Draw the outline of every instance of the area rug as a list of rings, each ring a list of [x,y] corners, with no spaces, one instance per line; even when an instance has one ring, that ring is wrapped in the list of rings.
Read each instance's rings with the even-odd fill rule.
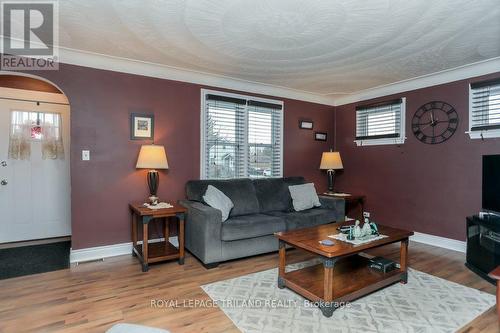
[[[55,243],[17,247],[5,249],[0,249],[0,280],[3,279],[52,271],[68,268],[70,263],[69,258],[71,245],[71,241],[64,241]]]
[[[415,332],[423,333],[454,332],[487,310],[495,304],[495,296],[490,294],[454,283],[410,268],[407,285],[398,283],[350,303],[345,307],[337,309],[331,318],[324,317],[319,309],[291,290],[277,288],[277,268],[264,271],[213,283],[202,286],[203,290],[209,295],[241,331],[245,333],[256,332],[275,333],[290,332]],[[287,271],[315,264],[315,260],[287,266]]]

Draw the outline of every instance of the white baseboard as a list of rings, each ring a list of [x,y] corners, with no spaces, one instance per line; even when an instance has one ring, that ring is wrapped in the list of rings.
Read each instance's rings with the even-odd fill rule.
[[[422,243],[434,246],[456,251],[464,253],[466,252],[466,242],[433,235],[418,232],[414,232],[414,236],[410,236],[410,240],[415,242]]]
[[[131,255],[132,251],[132,242],[126,242],[128,243],[123,243],[111,245],[95,247],[75,250],[71,249],[70,258],[70,263],[80,263],[82,262],[100,260],[106,258],[123,255]],[[173,245],[178,246],[178,242],[177,237],[170,237],[169,240]],[[151,240],[153,242],[164,241],[164,238]],[[142,241],[138,243],[142,244]]]
[[[132,250],[132,242],[125,243],[88,248],[76,250],[71,250],[70,259],[70,263],[77,263],[98,260],[111,257],[123,255],[130,255]],[[417,242],[460,252],[465,253],[466,247],[466,242],[423,233],[415,232],[413,236],[410,237],[411,241]],[[177,237],[170,237],[169,241],[176,246],[178,245]],[[165,240],[162,238],[160,239],[150,240],[152,242]]]

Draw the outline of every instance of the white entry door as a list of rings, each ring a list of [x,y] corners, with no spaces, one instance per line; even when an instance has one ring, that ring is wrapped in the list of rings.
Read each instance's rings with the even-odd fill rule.
[[[5,96],[12,97],[12,93],[15,89],[0,88],[0,243],[39,239],[71,235],[70,163],[69,106],[45,103],[38,105],[34,102],[4,99]],[[65,154],[64,159],[42,159],[41,141],[31,140],[31,154],[29,160],[12,160],[8,158],[9,137],[12,111],[24,111],[54,113],[60,113],[62,117],[62,134]],[[32,93],[38,98],[50,98],[52,94]],[[20,95],[26,98],[30,100],[30,96]],[[55,100],[60,101],[60,96]]]

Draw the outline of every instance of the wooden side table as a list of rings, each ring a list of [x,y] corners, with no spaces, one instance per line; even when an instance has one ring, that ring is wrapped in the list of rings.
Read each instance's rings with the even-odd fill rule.
[[[340,198],[344,199],[346,204],[345,211],[346,216],[352,217],[352,218],[357,219],[362,222],[364,219],[363,213],[364,211],[364,204],[366,197],[365,195],[356,194],[352,194],[348,196],[330,195],[325,193],[321,196],[326,196]],[[348,215],[353,214],[353,216]]]
[[[153,263],[165,261],[177,258],[180,265],[184,265],[184,220],[187,209],[179,204],[173,204],[172,208],[154,210],[145,207],[139,203],[128,204],[131,212],[132,228],[132,237],[133,249],[132,254],[138,257],[142,265],[142,271],[147,273],[149,263]],[[149,243],[149,222],[155,219],[160,219],[164,219],[164,225],[163,229],[165,240],[164,242]],[[170,217],[176,217],[179,223],[178,232],[179,247],[177,248],[169,242],[169,227],[168,223]],[[143,244],[138,244],[138,223],[142,224],[143,240]]]

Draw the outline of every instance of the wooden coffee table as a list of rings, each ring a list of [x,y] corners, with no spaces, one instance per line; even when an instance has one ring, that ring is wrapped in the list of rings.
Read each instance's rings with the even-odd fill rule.
[[[397,282],[407,283],[407,251],[409,238],[414,232],[378,225],[380,233],[389,237],[360,245],[356,245],[327,237],[340,232],[336,228],[348,222],[342,222],[284,232],[274,234],[279,240],[279,264],[278,287],[282,288],[286,287],[294,291],[318,305],[325,316],[330,317],[337,308],[348,302],[356,299]],[[397,242],[401,242],[400,253],[400,268],[387,273],[379,272],[368,267],[369,257],[361,252]],[[286,259],[286,245],[310,252],[319,256],[323,263],[285,273]],[[336,243],[332,246],[323,246],[318,241],[328,239]]]

